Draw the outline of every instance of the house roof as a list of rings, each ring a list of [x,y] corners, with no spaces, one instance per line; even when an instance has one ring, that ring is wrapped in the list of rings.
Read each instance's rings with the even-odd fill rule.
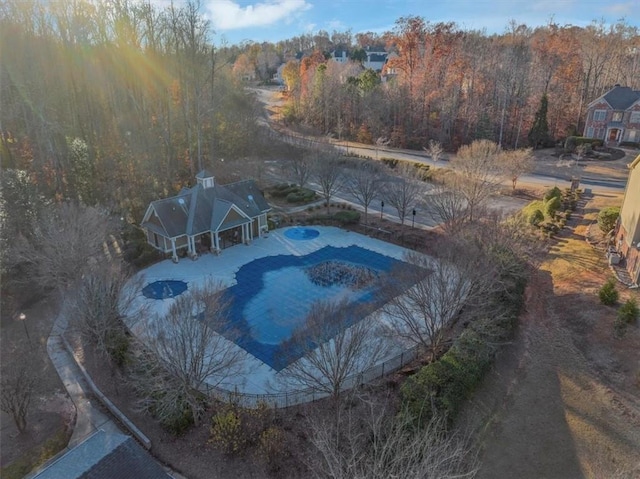
[[[141,226],[166,237],[173,238],[185,235],[195,235],[210,231],[218,231],[232,210],[239,212],[239,216],[226,226],[231,226],[245,223],[271,209],[253,180],[245,180],[225,185],[216,184],[207,188],[199,183],[190,188],[183,188],[179,194],[172,197],[151,202]],[[198,178],[214,177],[211,173],[204,171],[198,174]]]
[[[109,479],[113,478],[126,479],[170,479],[170,477],[156,461],[140,446],[131,437],[117,433],[108,433],[100,429],[94,434],[51,464],[35,476],[34,479],[55,479],[59,478],[72,479]]]
[[[640,99],[640,91],[635,91],[628,87],[624,87],[617,85],[616,86],[597,99],[590,103],[589,107],[597,103],[602,100],[604,100],[610,105],[613,110],[625,110],[633,105],[633,104]]]
[[[387,57],[387,53],[370,53],[368,57],[368,61],[371,62],[382,62],[386,61]]]

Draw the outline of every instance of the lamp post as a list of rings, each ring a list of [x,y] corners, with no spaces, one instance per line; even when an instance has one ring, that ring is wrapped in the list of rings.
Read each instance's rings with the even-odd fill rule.
[[[31,342],[27,327],[26,320],[27,319],[26,314],[22,312],[22,313],[19,314],[18,319],[20,321],[21,321],[24,327],[25,333],[28,340],[30,346],[31,346]]]
[[[414,228],[415,220],[416,211],[415,207],[412,211],[412,229]]]
[[[384,206],[384,202],[385,201],[381,200],[381,207],[380,216],[380,220],[382,220]]]

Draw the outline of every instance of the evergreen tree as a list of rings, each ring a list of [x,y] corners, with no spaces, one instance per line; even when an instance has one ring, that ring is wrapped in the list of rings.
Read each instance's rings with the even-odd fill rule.
[[[547,119],[548,101],[546,93],[544,93],[541,99],[539,108],[535,115],[534,122],[528,136],[529,142],[534,149],[545,146],[549,140],[549,128]]]

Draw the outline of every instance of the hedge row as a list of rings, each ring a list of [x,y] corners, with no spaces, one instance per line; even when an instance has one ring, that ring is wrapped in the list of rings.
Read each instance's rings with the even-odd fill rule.
[[[576,136],[569,136],[565,141],[564,148],[570,151],[574,151],[576,147],[583,144],[587,144],[594,148],[603,146],[603,140],[591,138]]]
[[[427,424],[434,415],[445,416],[449,422],[454,420],[464,401],[469,398],[480,383],[491,366],[499,345],[511,336],[524,301],[524,291],[526,284],[525,266],[511,251],[496,251],[494,255],[504,268],[501,280],[509,285],[506,289],[490,298],[491,304],[488,310],[493,311],[492,316],[476,317],[457,339],[449,350],[437,360],[424,367],[417,373],[406,380],[401,388],[405,414],[409,414],[411,421],[418,425]]]

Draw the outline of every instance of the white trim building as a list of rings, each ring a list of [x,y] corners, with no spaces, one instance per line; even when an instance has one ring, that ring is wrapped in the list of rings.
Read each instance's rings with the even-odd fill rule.
[[[248,244],[256,237],[260,237],[268,230],[267,215],[271,208],[253,180],[247,180],[225,185],[216,184],[214,176],[209,172],[204,170],[196,175],[197,183],[193,188],[184,188],[177,196],[154,201],[148,207],[141,224],[146,233],[148,244],[164,253],[170,253],[174,261],[178,262],[178,253],[183,249],[192,260],[197,258],[199,252],[209,250],[218,254],[225,248],[240,243]]]

